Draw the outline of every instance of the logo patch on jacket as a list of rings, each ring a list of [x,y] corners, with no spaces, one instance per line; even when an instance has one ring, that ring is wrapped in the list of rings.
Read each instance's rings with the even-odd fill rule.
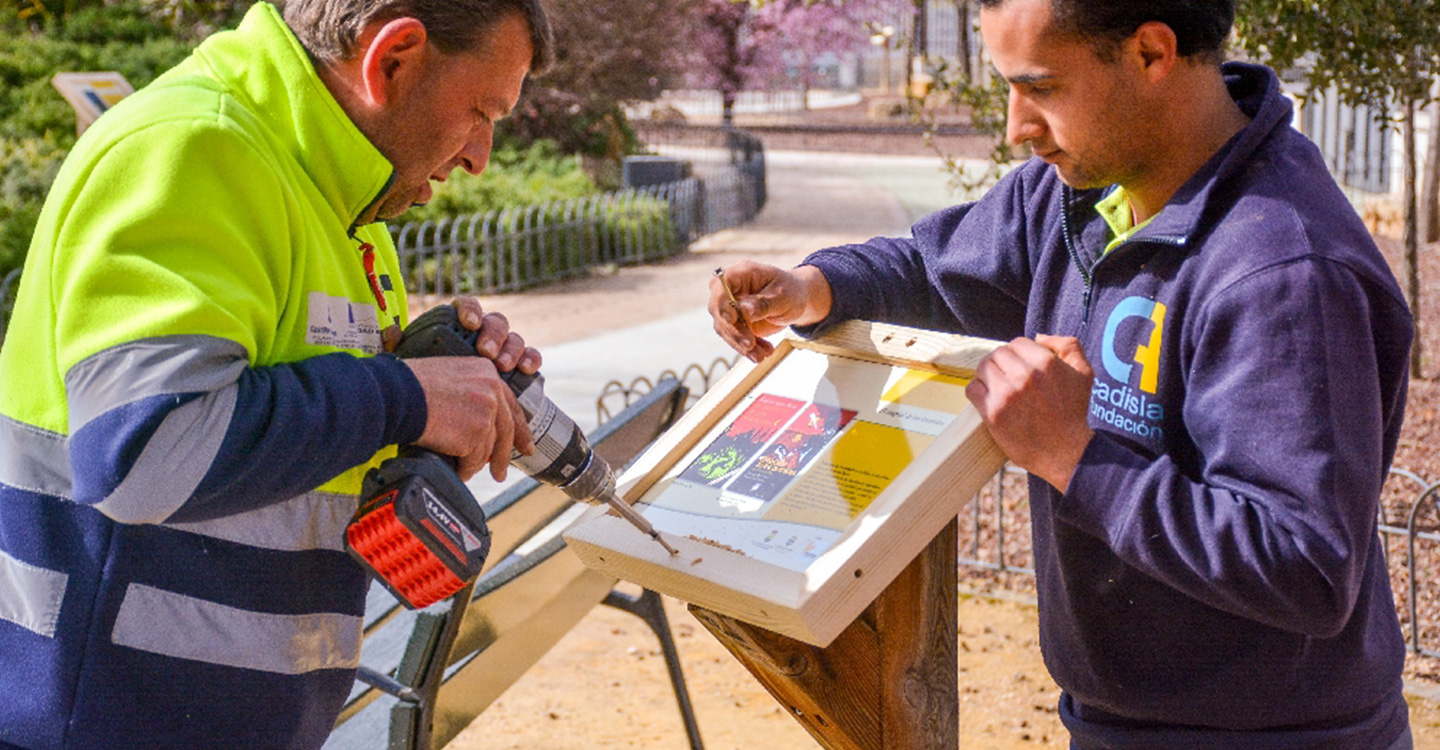
[[[1163,438],[1164,407],[1155,398],[1158,386],[1159,366],[1166,306],[1161,302],[1133,295],[1121,301],[1111,312],[1105,326],[1101,356],[1102,372],[1097,374],[1092,391],[1090,414],[1097,419],[1135,437],[1157,442]]]
[[[309,292],[308,302],[306,343],[345,349],[357,349],[367,354],[377,354],[381,349],[381,338],[377,315],[374,304],[354,303],[343,297],[331,297],[321,292]]]

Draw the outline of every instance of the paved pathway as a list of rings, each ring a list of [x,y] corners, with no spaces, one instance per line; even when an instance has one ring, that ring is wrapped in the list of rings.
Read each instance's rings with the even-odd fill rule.
[[[814,249],[864,240],[877,235],[902,235],[918,215],[943,205],[947,195],[938,159],[922,157],[885,157],[781,152],[768,155],[768,204],[754,222],[704,238],[687,253],[657,264],[624,268],[521,293],[481,298],[486,309],[504,312],[515,330],[543,352],[547,394],[587,432],[597,425],[596,399],[610,380],[630,384],[637,377],[655,378],[667,369],[678,371],[693,363],[706,365],[721,357],[729,359],[734,355],[713,333],[705,307],[709,279],[714,269],[748,257],[788,268]],[[477,496],[484,497],[498,490],[485,474],[471,482]]]

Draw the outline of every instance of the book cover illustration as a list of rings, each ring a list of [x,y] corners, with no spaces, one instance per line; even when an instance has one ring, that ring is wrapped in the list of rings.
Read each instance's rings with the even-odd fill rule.
[[[833,440],[839,431],[855,417],[857,411],[812,402],[728,488],[731,491],[763,501],[772,500]]]
[[[806,405],[803,401],[772,394],[762,394],[681,473],[680,479],[715,487],[723,485],[725,481],[736,474],[783,427]]]

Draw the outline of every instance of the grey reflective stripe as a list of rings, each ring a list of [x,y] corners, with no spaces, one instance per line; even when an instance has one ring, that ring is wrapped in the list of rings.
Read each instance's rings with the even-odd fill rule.
[[[45,637],[54,637],[61,606],[68,580],[68,574],[31,565],[0,551],[0,619],[11,622]]]
[[[191,497],[210,468],[220,448],[233,414],[238,395],[238,385],[232,385],[184,404],[167,415],[145,445],[135,463],[115,490],[94,507],[116,521],[133,524],[163,522]]]
[[[93,419],[113,409],[148,397],[171,394],[213,392],[236,382],[249,363],[247,350],[236,342],[218,337],[199,335],[178,335],[132,341],[96,353],[70,368],[64,378],[69,408],[69,429],[72,434]]]
[[[224,666],[293,675],[324,669],[353,669],[358,667],[363,618],[331,613],[288,615],[252,612],[132,582],[127,589],[112,632],[112,643],[156,654]]]
[[[65,375],[70,431],[72,435],[92,420],[116,408],[153,396],[195,393],[206,394],[167,413],[118,487],[95,508],[115,520],[124,523],[160,523],[188,500],[211,467],[232,418],[238,394],[238,379],[249,363],[246,349],[236,342],[212,336],[178,335],[128,342],[94,354],[72,367]]]
[[[0,415],[0,483],[31,492],[65,498],[70,498],[72,486],[68,452],[68,440],[65,436],[28,425]]]
[[[345,547],[344,531],[357,507],[357,498],[352,495],[317,492],[311,492],[274,505],[243,513],[206,521],[164,524],[170,528],[256,547],[282,551],[330,550],[343,551]]]

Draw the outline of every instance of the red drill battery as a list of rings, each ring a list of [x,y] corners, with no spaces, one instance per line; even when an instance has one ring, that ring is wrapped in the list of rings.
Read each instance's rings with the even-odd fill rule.
[[[455,473],[448,460],[430,451],[406,448],[401,455],[368,472],[364,480],[361,505],[345,532],[351,555],[373,572],[379,581],[408,608],[419,609],[451,596],[480,573],[490,547],[490,535],[482,509]]]

